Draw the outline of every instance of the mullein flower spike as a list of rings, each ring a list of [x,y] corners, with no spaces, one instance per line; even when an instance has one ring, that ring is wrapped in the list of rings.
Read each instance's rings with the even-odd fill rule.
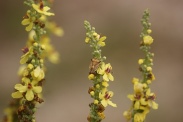
[[[105,42],[106,37],[105,36],[101,37],[100,35],[95,32],[95,28],[93,27],[91,27],[90,23],[87,21],[85,21],[84,23],[87,33],[86,31],[86,36],[85,43],[90,45],[91,48],[92,46],[92,58],[89,67],[89,72],[88,79],[93,81],[93,86],[89,88],[88,92],[93,99],[94,99],[92,103],[88,106],[90,106],[90,113],[87,119],[90,122],[101,122],[105,117],[104,112],[105,108],[109,105],[113,107],[117,107],[117,105],[111,101],[111,99],[114,94],[113,92],[108,90],[109,83],[107,82],[115,80],[114,79],[114,77],[112,75],[112,67],[109,62],[107,65],[104,61],[106,58],[107,57],[102,57],[101,52],[101,47],[103,47],[106,45]]]
[[[36,107],[37,103],[41,103],[44,101],[41,94],[42,90],[42,82],[44,81],[45,77],[45,69],[44,62],[45,58],[47,58],[53,63],[58,63],[59,59],[59,55],[58,53],[53,47],[50,42],[51,41],[48,34],[52,33],[58,36],[62,36],[64,31],[53,22],[48,21],[47,16],[51,16],[55,14],[47,11],[51,9],[47,6],[49,2],[45,1],[43,2],[42,0],[38,1],[29,0],[25,0],[25,4],[29,6],[30,8],[26,13],[21,23],[22,25],[26,25],[26,31],[29,31],[29,38],[26,47],[22,49],[23,54],[24,53],[21,57],[20,62],[21,66],[19,71],[18,72],[19,76],[22,77],[21,82],[15,85],[15,87],[16,91],[12,93],[12,97],[15,98],[14,100],[5,111],[5,116],[3,122],[13,122],[17,121],[26,122],[35,122],[35,117]]]
[[[151,28],[150,30],[151,23],[148,22],[149,18],[149,11],[147,10],[145,10],[141,22],[143,26],[143,28],[142,32],[140,36],[142,40],[140,45],[140,49],[144,52],[145,56],[145,58],[144,59],[140,59],[138,60],[139,68],[141,72],[143,77],[142,79],[134,78],[133,78],[132,82],[134,86],[133,89],[134,89],[134,93],[127,96],[132,102],[132,104],[131,108],[123,113],[124,117],[129,121],[130,120],[132,120],[132,122],[144,122],[147,114],[149,113],[151,108],[156,109],[158,109],[158,104],[154,101],[156,97],[154,93],[152,93],[149,85],[150,85],[155,78],[154,74],[152,72],[153,59],[154,54],[149,51],[150,47],[153,42],[153,39],[151,35],[150,35],[152,32]]]

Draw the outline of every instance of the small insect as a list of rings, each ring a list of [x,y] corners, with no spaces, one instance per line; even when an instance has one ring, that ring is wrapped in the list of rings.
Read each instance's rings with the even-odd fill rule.
[[[100,65],[100,63],[101,61],[95,58],[94,58],[90,60],[92,61],[91,62],[89,66],[89,71],[90,69],[89,74],[95,74],[96,72],[96,71]]]

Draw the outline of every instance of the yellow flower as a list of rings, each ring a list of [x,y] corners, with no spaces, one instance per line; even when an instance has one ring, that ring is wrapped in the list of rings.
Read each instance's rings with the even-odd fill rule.
[[[133,114],[129,111],[125,111],[123,114],[123,115],[126,119],[128,121],[131,119],[132,115]]]
[[[153,108],[154,109],[158,109],[158,104],[154,101],[155,99],[155,94],[153,93],[151,93],[150,88],[148,90],[147,88],[146,95],[147,100],[148,98],[147,102],[148,106]]]
[[[101,100],[101,104],[105,107],[107,107],[107,105],[110,105],[114,107],[116,107],[118,106],[111,101],[110,100],[113,95],[113,92],[111,91],[107,91],[107,89],[103,89],[101,93],[99,93],[99,97]]]
[[[144,59],[139,59],[138,62],[139,66],[140,65],[144,62]]]
[[[46,24],[47,26],[45,27],[49,29],[49,31],[50,31],[57,36],[61,36],[59,37],[63,36],[64,32],[62,28],[61,30],[61,28],[57,26],[55,22],[47,22]]]
[[[101,47],[105,46],[105,42],[104,41],[106,38],[106,36],[102,36],[104,37],[101,37],[97,43],[97,45],[99,45]]]
[[[141,113],[136,113],[134,116],[134,122],[144,122],[146,115],[147,114]]]
[[[148,34],[151,34],[152,32],[151,28],[150,30],[149,28],[147,31]]]
[[[111,67],[110,63],[106,64],[103,62],[102,64],[101,62],[101,66],[98,68],[97,72],[99,72],[97,73],[103,75],[103,79],[106,81],[110,81],[109,80],[113,81],[114,79],[114,78],[111,73],[112,69],[112,65]]]
[[[35,68],[31,73],[32,76],[34,80],[38,81],[42,80],[45,76],[43,69],[42,70],[39,66]]]
[[[109,86],[108,82],[104,81],[102,82],[102,86],[107,87]]]
[[[45,15],[49,16],[54,15],[54,13],[46,12],[51,9],[47,6],[43,7],[43,4],[38,5],[34,4],[32,4],[32,6],[37,12],[42,14]]]
[[[33,53],[33,48],[29,48],[28,51],[29,52],[26,52],[22,57],[21,55],[20,64],[25,64],[29,59],[29,58]]]
[[[91,38],[86,37],[85,39],[85,43],[89,43],[90,39]]]
[[[34,94],[37,93],[38,94],[42,92],[42,87],[40,86],[34,86],[38,83],[37,82],[33,80],[31,83],[29,79],[29,82],[27,79],[25,82],[24,80],[25,86],[21,84],[17,84],[15,85],[15,89],[19,91],[12,93],[12,97],[15,98],[19,98],[23,97],[22,93],[26,93],[25,96],[25,97],[28,101],[32,101],[34,98]]]
[[[143,87],[145,86],[141,83],[137,82],[134,83],[134,88],[135,94],[139,94],[140,92],[140,95],[143,91]]]
[[[89,74],[88,77],[89,80],[93,80],[95,78],[94,74]]]
[[[27,15],[26,15],[21,23],[23,25],[29,25],[26,27],[26,31],[30,31],[33,27],[34,23],[33,22],[35,21],[35,17],[31,17],[29,13],[27,11]]]
[[[143,41],[145,45],[149,45],[153,43],[153,38],[150,36],[148,35],[143,37]]]

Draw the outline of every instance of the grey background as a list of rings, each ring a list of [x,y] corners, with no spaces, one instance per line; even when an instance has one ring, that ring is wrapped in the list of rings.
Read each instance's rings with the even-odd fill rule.
[[[89,112],[88,105],[92,100],[86,90],[93,84],[87,79],[88,71],[88,67],[91,57],[91,49],[84,43],[85,35],[85,30],[83,24],[84,19],[90,21],[98,33],[107,36],[106,45],[103,49],[103,53],[107,58],[106,62],[110,62],[113,67],[113,74],[115,81],[110,83],[110,89],[115,93],[112,101],[118,105],[118,108],[107,107],[105,112],[106,116],[105,122],[124,122],[126,121],[122,115],[123,111],[127,110],[131,104],[130,100],[126,97],[128,93],[133,93],[133,86],[131,82],[132,78],[141,76],[138,70],[137,60],[143,57],[142,53],[139,49],[139,44],[140,40],[139,35],[142,28],[140,22],[143,12],[146,8],[150,9],[151,16],[150,21],[152,24],[154,42],[151,51],[155,53],[153,71],[155,75],[156,79],[151,86],[152,91],[156,93],[157,98],[156,100],[159,105],[159,109],[151,111],[147,116],[146,122],[182,122],[183,118],[182,114],[183,92],[182,88],[183,82],[182,83],[183,41],[183,17],[182,13],[183,9],[183,1],[179,0],[58,0],[54,2],[53,9],[56,15],[52,18],[63,28],[66,34],[61,38],[53,37],[53,43],[61,55],[61,63],[57,65],[47,63],[48,71],[46,77],[46,81],[44,85],[44,91],[45,103],[41,105],[36,114],[38,122],[70,122],[74,121],[81,122],[87,122],[86,118]],[[27,39],[27,34],[24,30],[25,28],[20,23],[27,9],[23,2],[18,0],[7,0],[5,1],[0,1],[0,76],[0,117],[2,117],[3,109],[7,106],[8,102],[11,98],[10,94],[12,93],[14,85],[18,82],[17,71],[19,67],[19,60],[22,53],[20,48],[24,47]]]

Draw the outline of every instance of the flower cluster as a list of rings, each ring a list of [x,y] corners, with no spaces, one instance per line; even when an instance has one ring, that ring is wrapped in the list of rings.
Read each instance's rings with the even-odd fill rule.
[[[46,16],[51,16],[55,14],[47,11],[51,9],[46,5],[50,4],[46,1],[44,1],[40,0],[39,2],[31,0],[25,0],[27,1],[23,2],[31,8],[25,13],[27,14],[23,17],[22,24],[22,25],[26,25],[26,29],[25,30],[29,32],[29,36],[26,47],[22,49],[23,55],[21,56],[20,63],[21,64],[20,69],[18,73],[21,78],[21,82],[15,85],[15,87],[16,91],[12,93],[12,97],[17,99],[14,100],[16,104],[10,104],[9,108],[6,109],[5,114],[4,121],[12,122],[17,120],[22,121],[31,122],[35,122],[35,116],[34,116],[36,109],[36,105],[37,103],[41,103],[45,100],[42,99],[42,83],[44,82],[45,78],[45,65],[44,67],[45,58],[48,58],[50,62],[54,63],[58,63],[59,59],[59,55],[58,53],[51,44],[50,42],[49,33],[52,33],[58,36],[62,36],[64,31],[53,22],[49,21]]]
[[[87,30],[85,42],[91,46],[93,50],[92,53],[93,57],[89,66],[89,72],[88,79],[93,81],[93,86],[89,88],[88,92],[94,100],[93,101],[89,106],[90,106],[90,113],[87,119],[90,122],[100,122],[105,118],[104,111],[106,106],[110,105],[114,107],[117,107],[117,105],[112,102],[111,99],[114,93],[113,92],[108,90],[109,82],[114,80],[114,78],[111,73],[112,73],[112,67],[109,62],[107,64],[103,61],[107,58],[101,56],[101,47],[105,46],[105,42],[106,36],[100,37],[100,35],[95,32],[95,28],[91,27],[90,23],[86,21],[84,22],[85,26],[86,30]]]
[[[142,40],[140,45],[140,49],[145,53],[145,58],[143,59],[139,59],[138,61],[139,67],[140,65],[139,69],[142,73],[143,78],[141,80],[137,78],[133,78],[132,82],[134,86],[133,89],[134,89],[134,93],[133,94],[129,94],[128,97],[132,102],[132,104],[131,108],[127,111],[126,110],[123,114],[128,121],[132,119],[132,122],[144,122],[145,119],[151,108],[156,109],[158,109],[158,104],[154,101],[156,97],[154,93],[152,93],[150,88],[149,86],[155,78],[154,74],[152,72],[153,59],[152,59],[154,55],[153,53],[149,52],[150,46],[153,42],[153,38],[150,35],[152,31],[151,32],[150,25],[152,25],[148,22],[149,18],[149,13],[147,9],[144,13],[142,20],[143,30],[140,36],[141,36]]]

